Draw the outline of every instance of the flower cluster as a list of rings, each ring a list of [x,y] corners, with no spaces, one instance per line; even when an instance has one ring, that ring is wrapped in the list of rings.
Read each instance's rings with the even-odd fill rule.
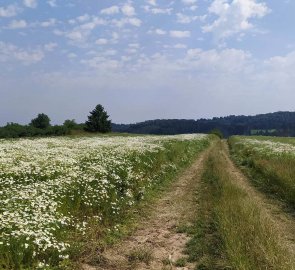
[[[255,152],[265,156],[280,156],[282,155],[291,157],[295,157],[295,145],[287,142],[280,142],[275,140],[271,138],[264,139],[260,138],[259,139],[242,137],[238,137],[238,142],[235,144],[240,144],[243,148],[247,148],[250,149]]]
[[[7,268],[17,268],[17,264],[30,265],[34,262],[36,268],[51,263],[47,260],[50,256],[62,259],[68,259],[67,249],[71,246],[66,236],[68,231],[73,231],[84,234],[90,219],[100,223],[118,219],[124,210],[128,208],[144,197],[146,191],[157,182],[167,170],[176,170],[176,164],[162,159],[161,155],[169,150],[171,145],[176,142],[194,142],[202,148],[208,140],[208,136],[200,134],[190,135],[162,136],[112,137],[52,138],[9,140],[0,140],[0,254],[0,263],[7,264]],[[181,158],[186,159],[197,149],[191,149]]]

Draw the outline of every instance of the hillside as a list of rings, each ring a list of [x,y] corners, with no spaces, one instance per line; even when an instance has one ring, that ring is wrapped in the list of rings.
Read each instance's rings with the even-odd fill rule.
[[[113,124],[112,128],[114,132],[122,132],[142,134],[171,134],[198,133],[207,133],[216,128],[222,131],[225,137],[233,135],[261,135],[284,136],[295,136],[295,112],[287,112],[278,112],[263,114],[252,116],[236,116],[232,115],[224,117],[215,117],[211,119],[188,120],[184,119],[164,119],[150,120],[133,124]]]

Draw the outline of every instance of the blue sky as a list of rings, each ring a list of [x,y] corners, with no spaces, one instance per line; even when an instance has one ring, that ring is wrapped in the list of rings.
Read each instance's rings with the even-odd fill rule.
[[[84,121],[88,113],[96,104],[101,103],[107,110],[114,122],[127,123],[158,118],[182,118],[193,119],[234,114],[252,114],[283,110],[294,110],[295,90],[295,34],[293,28],[295,24],[295,1],[287,0],[278,1],[242,0],[144,0],[140,1],[124,0],[120,1],[86,0],[67,1],[57,0],[35,0],[11,1],[1,0],[0,8],[0,125],[10,122],[28,123],[37,113],[43,112],[48,114],[54,123],[61,123],[66,119],[75,119],[79,122]]]

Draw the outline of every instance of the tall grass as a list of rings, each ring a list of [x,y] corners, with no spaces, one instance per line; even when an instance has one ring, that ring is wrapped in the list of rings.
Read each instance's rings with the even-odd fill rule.
[[[270,151],[258,149],[252,145],[243,142],[243,137],[235,137],[230,137],[229,142],[232,155],[237,164],[241,165],[250,177],[255,185],[261,190],[277,198],[286,202],[291,209],[295,210],[295,181],[294,177],[295,173],[295,157],[292,152],[287,152],[277,153]],[[275,138],[277,139],[261,137],[263,138],[258,138],[261,142],[266,141],[273,142],[286,143],[290,144],[290,148],[295,143],[295,139],[285,138]]]
[[[188,262],[196,262],[196,270],[207,269],[227,269],[229,263],[225,255],[223,243],[216,218],[216,209],[219,203],[220,193],[219,182],[217,176],[212,174],[212,169],[214,165],[210,158],[206,163],[205,169],[202,175],[201,181],[196,194],[197,210],[195,216],[195,220],[193,225],[184,230],[192,237],[186,245],[186,249],[185,251],[188,256]]]
[[[221,238],[220,244],[222,244],[227,256],[229,263],[233,269],[250,270],[263,270],[267,269],[286,270],[295,269],[295,261],[284,245],[279,231],[271,218],[265,211],[262,205],[245,190],[239,184],[234,175],[229,172],[228,165],[223,153],[221,144],[212,151],[206,166],[204,176],[207,181],[215,191],[217,202],[214,205],[215,219],[216,227]]]

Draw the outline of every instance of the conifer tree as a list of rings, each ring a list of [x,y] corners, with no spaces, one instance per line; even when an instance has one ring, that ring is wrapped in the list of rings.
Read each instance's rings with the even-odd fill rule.
[[[85,129],[90,132],[99,132],[104,133],[111,132],[111,121],[107,119],[110,117],[104,109],[102,105],[98,104],[93,111],[91,111],[89,117],[88,115],[88,119],[85,124],[86,125]]]

